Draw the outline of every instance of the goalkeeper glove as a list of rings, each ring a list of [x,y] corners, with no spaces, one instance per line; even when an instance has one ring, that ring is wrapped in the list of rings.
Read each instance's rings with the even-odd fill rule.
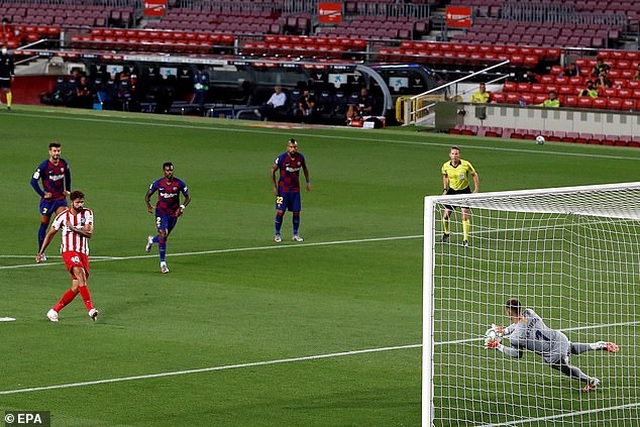
[[[485,348],[488,349],[496,349],[500,351],[502,351],[503,346],[498,340],[486,339],[485,340]]]

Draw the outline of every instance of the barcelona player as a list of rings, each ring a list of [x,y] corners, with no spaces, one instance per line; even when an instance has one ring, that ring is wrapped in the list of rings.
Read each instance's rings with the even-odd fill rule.
[[[155,209],[155,219],[158,232],[157,236],[148,236],[147,243],[145,250],[149,253],[154,243],[158,243],[160,262],[160,269],[163,274],[170,273],[166,263],[166,243],[169,235],[177,223],[178,218],[183,214],[191,199],[186,183],[178,178],[174,177],[174,165],[170,162],[163,163],[163,171],[164,177],[152,182],[145,196],[145,200],[147,207],[148,213],[154,213],[154,209],[150,201],[151,195],[157,192],[158,197]],[[180,201],[180,196],[181,192],[184,198],[182,204]]]
[[[43,259],[44,251],[51,242],[58,231],[62,230],[61,243],[61,250],[63,259],[72,279],[71,288],[67,290],[57,304],[47,312],[47,316],[51,322],[58,322],[60,310],[72,302],[79,292],[84,303],[91,320],[95,321],[99,315],[98,310],[94,308],[87,284],[89,276],[89,247],[88,240],[93,236],[94,211],[85,207],[85,200],[84,193],[76,190],[70,193],[71,207],[57,215],[36,256],[36,263],[40,263]]]
[[[58,141],[54,141],[49,144],[49,158],[43,161],[37,168],[30,181],[31,185],[40,197],[40,206],[41,222],[38,233],[38,248],[42,247],[52,215],[57,214],[65,210],[68,206],[66,198],[70,191],[71,185],[71,174],[68,162],[61,157],[61,145]],[[43,252],[42,261],[46,260],[46,256]],[[42,189],[39,183],[40,179],[42,182]]]
[[[301,168],[305,176],[307,192],[311,191],[310,178],[309,172],[305,158],[302,154],[298,152],[298,141],[292,138],[287,141],[287,151],[276,158],[274,163],[271,168],[271,176],[273,192],[276,197],[275,235],[274,240],[277,244],[282,241],[281,234],[280,235],[285,211],[288,210],[292,212],[293,233],[292,240],[296,242],[301,242],[304,240],[299,235],[301,203],[300,190],[300,181],[299,177]]]

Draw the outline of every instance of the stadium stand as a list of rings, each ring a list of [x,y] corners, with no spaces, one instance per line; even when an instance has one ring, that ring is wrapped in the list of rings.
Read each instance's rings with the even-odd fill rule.
[[[230,34],[223,34],[188,31],[166,31],[102,28],[93,28],[89,35],[81,35],[71,36],[70,47],[102,50],[135,51],[176,53],[213,53],[216,47],[233,46],[235,38]]]
[[[520,129],[493,127],[487,127],[472,125],[457,125],[448,133],[459,135],[471,135],[487,137],[495,137],[511,139],[533,140],[539,135],[544,136],[547,141],[551,141],[598,145],[621,146],[640,148],[640,136],[620,135],[610,135],[586,133],[555,131],[541,131],[538,129]]]
[[[255,60],[298,59],[403,63],[421,63],[439,71],[480,69],[508,59],[510,63],[505,72],[513,73],[513,79],[505,82],[502,91],[492,93],[492,102],[511,104],[539,104],[551,88],[557,90],[563,107],[599,109],[615,111],[640,111],[640,81],[633,78],[640,67],[640,52],[619,49],[625,34],[637,30],[640,2],[604,0],[568,0],[562,3],[543,0],[427,0],[406,2],[393,0],[343,0],[343,22],[338,25],[319,25],[315,9],[317,1],[251,0],[175,0],[168,2],[167,14],[162,18],[143,20],[139,2],[132,0],[86,1],[0,0],[0,17],[5,17],[10,24],[10,31],[3,27],[0,38],[12,49],[45,39],[59,39],[64,34],[65,48],[70,50],[121,53],[132,52],[196,55],[232,54]],[[474,9],[474,25],[467,30],[443,31],[442,17],[443,5],[471,5]],[[594,99],[577,95],[590,77],[597,57],[610,64],[611,87],[599,89],[599,96]],[[318,91],[319,116],[335,117],[340,102],[349,95]],[[565,58],[572,58],[580,73],[571,79],[561,75],[564,68],[560,65]],[[599,138],[549,134],[549,140],[592,141]],[[474,131],[491,136],[509,134],[503,130],[479,128],[475,130],[463,129],[467,134]],[[509,135],[527,137],[531,135],[514,130]],[[621,142],[605,138],[601,141]]]

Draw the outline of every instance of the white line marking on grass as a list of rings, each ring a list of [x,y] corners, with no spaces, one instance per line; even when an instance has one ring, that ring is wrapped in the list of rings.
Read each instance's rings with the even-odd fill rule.
[[[22,113],[12,113],[12,116],[20,116],[41,118],[42,117],[54,117],[58,120],[72,120],[89,122],[112,123],[136,126],[167,127],[181,129],[192,129],[216,132],[224,131],[229,132],[263,134],[281,134],[283,129],[273,129],[252,127],[250,128],[218,126],[212,126],[206,123],[194,124],[163,123],[140,121],[135,119],[127,120],[120,118],[113,120],[98,117],[94,118],[68,116]],[[288,135],[323,139],[371,142],[381,142],[395,144],[423,146],[451,147],[451,140],[445,140],[440,136],[433,136],[444,142],[429,141],[413,141],[406,139],[400,139],[401,136],[407,137],[424,138],[424,134],[417,135],[404,132],[397,132],[398,139],[374,139],[368,132],[366,137],[355,135],[356,129],[352,129],[328,126],[326,130],[341,130],[346,131],[353,130],[354,134],[348,136],[328,135],[306,132],[287,132]],[[562,155],[571,157],[598,158],[638,161],[640,158],[629,156],[628,152],[623,155],[613,155],[589,153],[578,153],[570,151],[561,151],[543,150],[533,147],[528,149],[522,148],[492,147],[481,144],[473,145],[465,142],[465,149],[475,149],[487,151],[498,151],[557,156]],[[520,141],[514,144],[524,144]],[[248,124],[244,125],[248,127],[252,125]]]
[[[421,235],[412,235],[408,236],[399,236],[357,239],[336,241],[318,242],[314,242],[295,244],[260,246],[255,247],[233,248],[176,253],[172,253],[171,257],[206,255],[213,254],[219,254],[239,252],[244,252],[268,250],[281,250],[298,248],[340,245],[356,243],[362,243],[403,240],[420,238],[424,237]],[[146,255],[124,256],[91,256],[91,262],[112,261],[121,261],[152,258],[157,258],[157,254],[148,254]],[[64,264],[61,262],[47,262],[38,264],[34,263],[8,266],[0,266],[0,270],[41,267]],[[7,258],[13,257],[7,254]]]
[[[537,423],[541,421],[546,421],[591,414],[631,408],[640,407],[640,403],[630,403],[628,404],[610,407],[600,408],[589,410],[578,411],[555,415],[545,416],[547,417],[530,418],[500,423],[485,424],[477,427],[490,427],[509,426],[533,423]]]
[[[4,395],[53,390],[96,385],[130,381],[141,380],[199,373],[203,373],[262,366],[266,366],[287,363],[318,360],[339,357],[350,356],[371,353],[417,348],[422,347],[421,343],[409,345],[375,348],[316,355],[257,362],[253,362],[212,367],[151,374],[108,379],[72,383],[55,385],[12,390],[0,391],[0,395]]]
[[[28,388],[11,390],[0,391],[0,395],[5,395],[79,387],[122,382],[193,374],[263,366],[306,361],[312,361],[340,357],[382,352],[408,349],[421,348],[423,344],[408,344],[410,345],[392,346],[348,351],[316,355],[272,360],[268,361],[252,362],[195,369],[184,370],[116,378],[72,383]],[[623,323],[589,326],[566,329],[563,331],[568,331],[582,329],[589,329],[616,326],[626,326],[640,323],[640,321]],[[466,342],[478,341],[479,338],[434,343],[438,346],[452,344],[458,344]]]

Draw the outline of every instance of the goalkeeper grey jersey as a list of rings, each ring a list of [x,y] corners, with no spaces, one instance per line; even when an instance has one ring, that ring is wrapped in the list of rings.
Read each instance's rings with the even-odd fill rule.
[[[522,350],[526,349],[534,352],[542,356],[547,362],[552,363],[561,359],[568,354],[569,344],[568,338],[561,332],[549,328],[540,317],[531,309],[526,309],[522,314],[522,320],[509,326],[506,331],[509,334],[510,344],[514,349]],[[518,354],[508,354],[512,356],[522,356],[518,350]]]

